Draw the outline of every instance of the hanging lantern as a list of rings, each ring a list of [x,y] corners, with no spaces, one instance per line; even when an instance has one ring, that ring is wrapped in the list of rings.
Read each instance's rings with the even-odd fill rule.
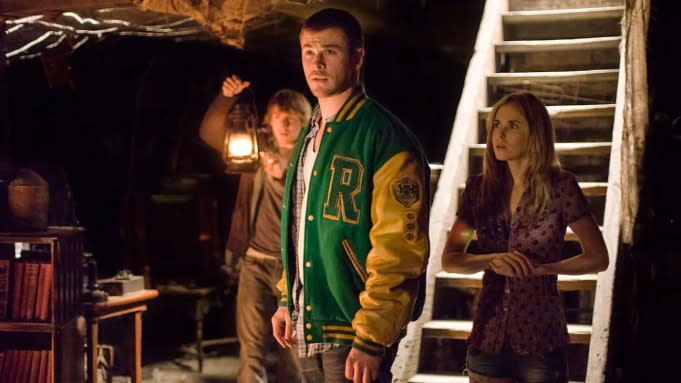
[[[227,116],[226,125],[226,131],[223,149],[223,159],[227,167],[227,172],[244,172],[255,171],[258,166],[259,155],[257,134],[256,131],[256,122],[257,118],[254,109],[251,105],[245,104],[236,104]]]

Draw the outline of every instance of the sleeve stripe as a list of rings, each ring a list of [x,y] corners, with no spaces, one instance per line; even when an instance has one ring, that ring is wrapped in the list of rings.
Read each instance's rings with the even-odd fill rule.
[[[385,347],[382,345],[363,338],[356,336],[354,341],[362,344],[368,347],[375,348],[379,349]]]

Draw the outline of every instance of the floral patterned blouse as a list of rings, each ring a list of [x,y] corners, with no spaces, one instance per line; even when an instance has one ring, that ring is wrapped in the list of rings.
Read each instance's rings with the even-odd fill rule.
[[[483,285],[469,343],[470,348],[497,355],[504,349],[510,348],[514,353],[524,355],[541,355],[566,345],[569,341],[564,310],[557,288],[557,275],[522,278],[513,278],[502,276],[490,270],[484,270]],[[479,250],[483,253],[508,252],[516,250],[524,254],[535,263],[548,263],[561,260],[561,252],[567,225],[589,214],[589,207],[574,175],[568,172],[562,171],[551,180],[551,202],[537,217],[533,223],[527,225],[520,220],[519,212],[526,203],[527,193],[522,196],[508,223],[503,210],[496,215],[480,216],[476,214],[475,201],[481,187],[482,175],[473,176],[467,181],[457,216],[476,229]]]

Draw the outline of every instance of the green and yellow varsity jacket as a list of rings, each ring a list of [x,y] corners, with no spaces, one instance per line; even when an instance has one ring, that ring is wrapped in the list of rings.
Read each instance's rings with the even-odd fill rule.
[[[429,170],[426,158],[415,136],[393,115],[357,88],[341,108],[333,121],[326,123],[309,185],[307,208],[300,214],[306,214],[305,239],[303,258],[305,339],[310,343],[327,343],[346,344],[372,354],[379,354],[396,341],[409,322],[420,315],[425,295],[425,270],[429,253],[428,218],[430,203]],[[300,136],[289,166],[282,209],[282,259],[284,266],[283,276],[278,286],[282,294],[280,305],[288,307],[290,314],[295,310],[291,291],[297,270],[295,247],[297,240],[289,230],[295,215],[292,199],[298,161],[305,137],[310,130],[309,125]]]

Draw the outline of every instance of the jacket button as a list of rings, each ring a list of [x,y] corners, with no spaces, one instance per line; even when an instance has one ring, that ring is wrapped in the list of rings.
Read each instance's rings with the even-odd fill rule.
[[[286,204],[283,204],[282,207],[284,209],[286,209],[287,208]]]
[[[306,338],[309,342],[310,341],[312,340],[312,335],[307,335]]]
[[[314,176],[316,176],[318,174],[316,170],[314,170],[312,174]]]
[[[328,133],[331,133],[332,132],[332,128],[330,127],[328,127],[327,130]]]
[[[312,309],[311,305],[307,305],[306,307],[306,311],[308,311],[308,312],[312,310]]]
[[[311,329],[312,327],[313,326],[309,323],[307,323],[306,326],[307,329]]]
[[[308,261],[306,262],[305,263],[305,267],[309,268],[311,267],[311,263],[312,262]]]
[[[315,216],[312,215],[308,216],[308,220],[311,221],[315,220],[314,219],[314,217]]]

